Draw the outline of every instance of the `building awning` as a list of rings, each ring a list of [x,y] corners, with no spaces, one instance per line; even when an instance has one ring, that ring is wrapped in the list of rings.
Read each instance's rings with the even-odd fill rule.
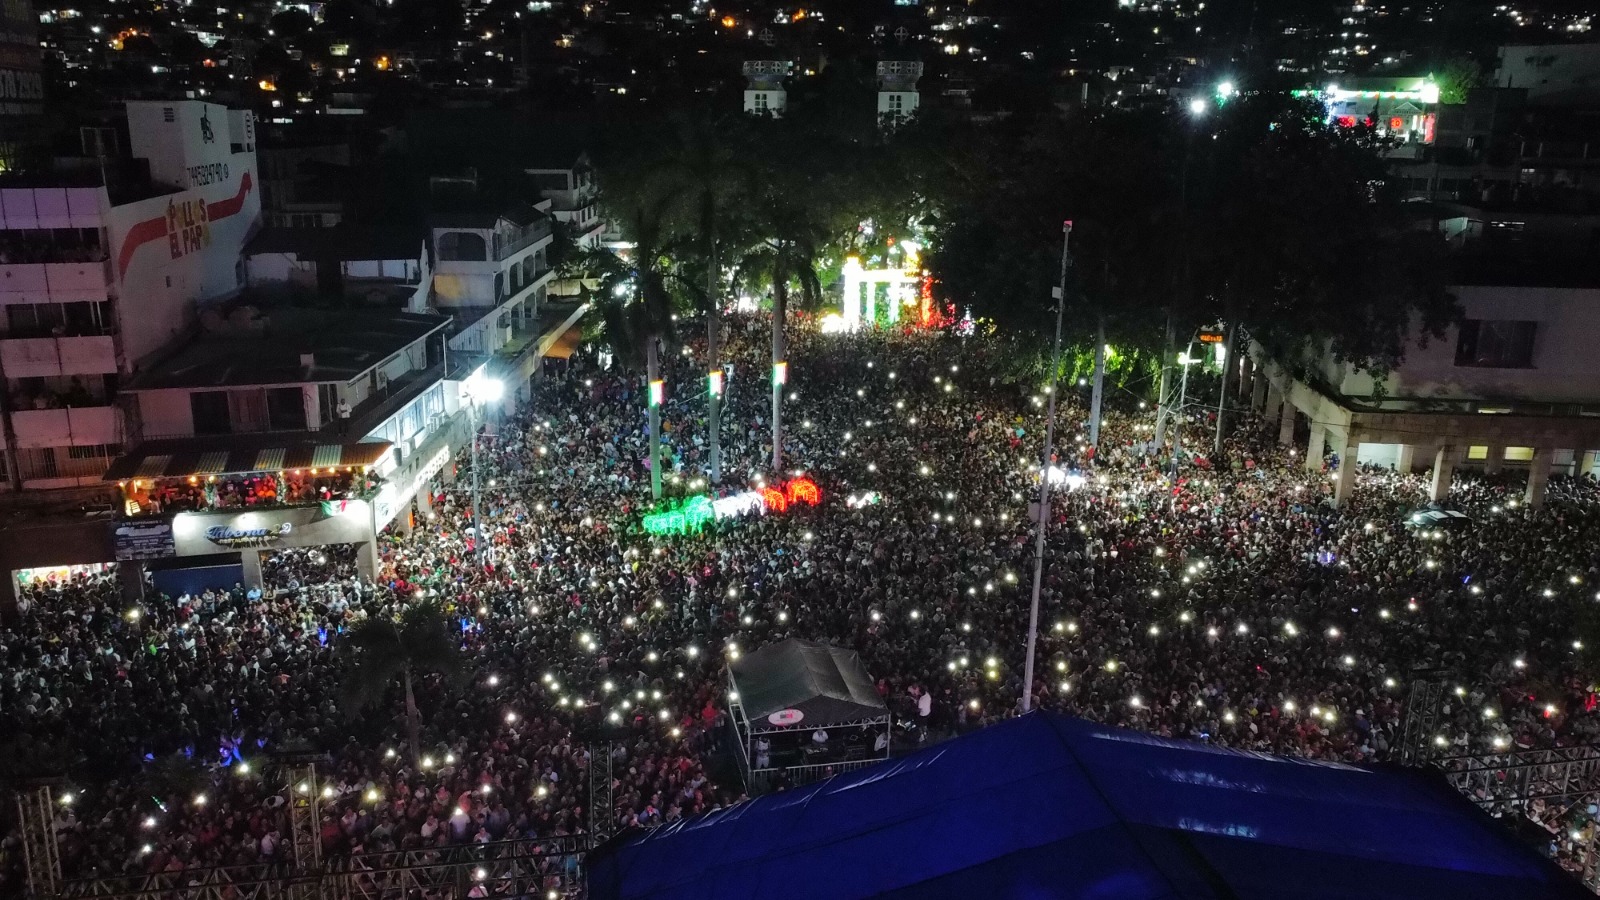
[[[301,469],[362,467],[374,465],[393,444],[379,441],[344,444],[303,443],[237,448],[207,449],[193,446],[193,442],[149,442],[116,459],[106,472],[103,481],[118,482],[133,479],[155,479]]]
[[[547,358],[562,359],[569,359],[577,350],[580,345],[582,337],[581,329],[576,324],[563,332],[544,349],[543,356]]]

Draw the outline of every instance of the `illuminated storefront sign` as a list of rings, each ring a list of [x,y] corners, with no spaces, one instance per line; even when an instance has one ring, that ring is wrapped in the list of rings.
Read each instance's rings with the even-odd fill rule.
[[[292,523],[283,522],[273,526],[256,528],[236,528],[229,526],[214,526],[207,528],[204,534],[207,540],[218,545],[231,547],[260,545],[277,541],[288,536],[292,531]]]

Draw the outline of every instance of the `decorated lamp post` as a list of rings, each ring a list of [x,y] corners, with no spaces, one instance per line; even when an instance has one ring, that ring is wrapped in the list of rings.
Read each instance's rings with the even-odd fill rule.
[[[504,392],[503,382],[474,373],[465,383],[465,390],[472,416],[472,493],[475,559],[481,568],[485,538],[481,507],[479,444],[484,405],[500,401]]]

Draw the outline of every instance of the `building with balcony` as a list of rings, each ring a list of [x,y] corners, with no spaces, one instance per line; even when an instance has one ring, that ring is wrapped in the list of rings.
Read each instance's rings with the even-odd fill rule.
[[[239,301],[223,314],[206,318],[206,331],[165,360],[139,373],[122,389],[142,430],[140,441],[117,459],[102,477],[113,488],[116,559],[150,566],[152,572],[186,572],[184,584],[260,584],[261,555],[286,547],[355,545],[360,571],[375,573],[375,535],[391,523],[412,524],[412,500],[449,462],[468,439],[459,378],[453,378],[445,342],[450,320],[443,316],[376,310],[255,307]]]
[[[345,218],[345,191],[349,186],[338,181],[351,167],[349,143],[329,143],[284,145],[261,149],[259,154],[262,177],[263,218],[266,225],[283,228],[329,228],[339,225]]]
[[[537,327],[552,275],[547,255],[552,236],[549,200],[541,200],[537,205],[520,202],[454,208],[434,213],[429,220],[434,263],[432,301],[436,311],[452,316],[455,330],[449,340],[449,353],[484,362]],[[526,380],[531,371],[507,381],[504,402],[508,410],[528,398],[532,386]]]
[[[255,178],[254,124],[250,112],[194,101],[128,103],[127,114],[132,160],[144,174],[136,183],[88,184],[67,177],[0,181],[0,449],[4,458],[4,485],[12,491],[94,485],[129,438],[130,425],[118,403],[118,386],[194,326],[197,306],[238,292],[244,281],[238,253],[260,217]]]
[[[787,108],[787,93],[784,83],[785,78],[789,75],[792,64],[787,60],[748,60],[743,63],[743,73],[747,82],[744,97],[743,109],[747,114],[781,116]]]
[[[405,228],[340,226],[325,228],[266,228],[257,233],[243,250],[246,279],[251,290],[279,301],[336,300],[366,308],[402,310],[417,313],[427,312],[432,288],[432,265],[425,234],[419,227],[414,234]]]
[[[553,146],[534,152],[541,157],[534,166],[525,170],[533,178],[541,197],[550,202],[549,215],[568,229],[575,244],[583,249],[598,249],[605,226],[598,204],[598,188],[593,167],[586,153],[579,150],[565,150]]]

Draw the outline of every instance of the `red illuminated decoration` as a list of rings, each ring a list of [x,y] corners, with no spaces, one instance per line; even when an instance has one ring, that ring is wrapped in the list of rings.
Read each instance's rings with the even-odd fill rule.
[[[1388,127],[1391,132],[1398,132],[1404,130],[1405,127],[1404,118],[1396,116],[1389,119]]]
[[[918,308],[920,324],[926,328],[936,328],[943,324],[943,318],[934,300],[933,293],[933,277],[925,275],[921,280]]]
[[[783,512],[787,510],[788,502],[784,492],[770,487],[762,491],[763,504],[768,512]]]
[[[802,477],[789,481],[785,487],[787,504],[791,505],[802,502],[814,506],[820,503],[820,490],[810,479]]]
[[[1343,115],[1336,118],[1337,125],[1342,128],[1353,128],[1356,124],[1356,117],[1349,115]]]

